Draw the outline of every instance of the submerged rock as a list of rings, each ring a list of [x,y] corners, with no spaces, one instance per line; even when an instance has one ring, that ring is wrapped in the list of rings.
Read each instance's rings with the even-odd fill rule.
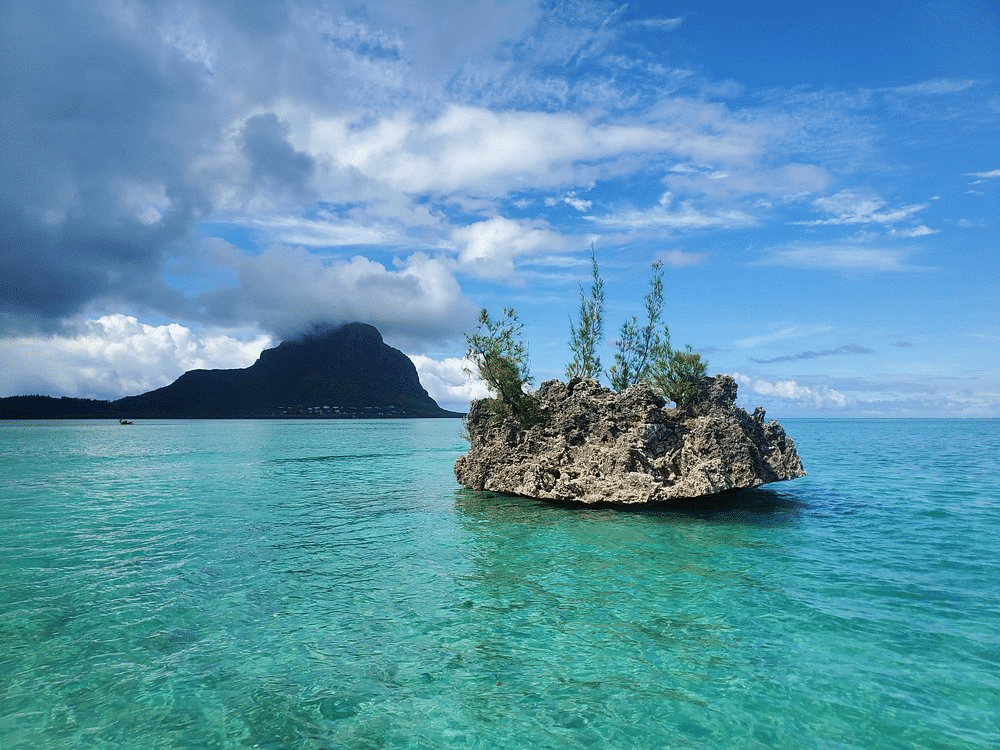
[[[544,416],[540,424],[526,428],[510,420],[498,423],[485,400],[473,402],[466,420],[471,445],[468,454],[457,459],[454,470],[459,483],[468,488],[560,502],[633,506],[708,495],[805,476],[795,445],[776,421],[764,422],[764,410],[759,407],[752,415],[736,405],[737,384],[731,376],[722,375],[704,379],[702,393],[688,409],[665,408],[665,400],[644,384],[616,394],[594,380],[546,381],[535,393]]]

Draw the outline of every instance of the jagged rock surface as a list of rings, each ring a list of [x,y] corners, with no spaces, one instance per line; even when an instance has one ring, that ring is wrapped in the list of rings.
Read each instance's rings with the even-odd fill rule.
[[[737,385],[733,377],[722,375],[704,379],[701,397],[687,410],[665,408],[665,401],[647,386],[637,385],[621,393],[613,393],[593,380],[549,381],[541,385],[536,394],[546,419],[539,425],[526,429],[513,422],[497,424],[484,401],[473,402],[467,417],[470,452],[456,460],[454,472],[460,484],[468,488],[561,502],[634,506],[719,493],[806,475],[793,442],[775,420],[765,424],[762,407],[750,414],[735,405]]]

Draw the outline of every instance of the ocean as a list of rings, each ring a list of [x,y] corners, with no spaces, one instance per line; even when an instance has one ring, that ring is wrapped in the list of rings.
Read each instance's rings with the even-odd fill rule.
[[[576,509],[464,490],[452,478],[452,461],[465,450],[458,420],[288,421],[163,421],[123,426],[97,421],[0,422],[0,739],[2,750],[212,748],[1000,748],[1000,424],[997,420],[783,420],[810,474],[804,478],[679,507],[637,512]]]

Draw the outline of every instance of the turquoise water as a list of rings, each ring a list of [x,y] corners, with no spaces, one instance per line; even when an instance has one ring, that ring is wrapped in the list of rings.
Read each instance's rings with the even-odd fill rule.
[[[992,748],[1000,742],[1000,421],[788,421],[810,476],[725,498],[722,504],[638,513],[569,509],[461,490],[450,470],[463,445],[457,420],[407,421],[152,421],[129,427],[103,422],[0,422],[0,749],[73,748]]]

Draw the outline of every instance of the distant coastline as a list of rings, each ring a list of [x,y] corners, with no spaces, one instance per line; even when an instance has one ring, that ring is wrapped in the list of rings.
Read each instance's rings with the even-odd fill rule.
[[[386,419],[413,418],[461,418],[465,413],[439,409],[439,413],[414,415],[394,406],[352,406],[310,405],[302,404],[283,406],[242,414],[223,415],[186,413],[182,415],[174,414],[137,413],[123,406],[117,401],[38,395],[0,397],[0,420],[95,419],[119,420],[136,418],[149,419]]]

